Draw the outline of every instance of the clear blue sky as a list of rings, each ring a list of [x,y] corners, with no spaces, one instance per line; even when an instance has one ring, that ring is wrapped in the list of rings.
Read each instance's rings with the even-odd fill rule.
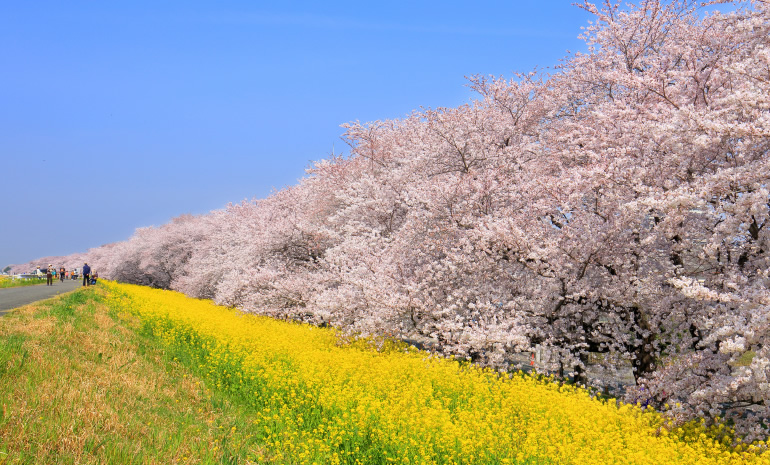
[[[136,227],[159,225],[182,213],[204,213],[247,198],[268,196],[272,189],[295,184],[311,161],[345,150],[340,123],[403,117],[419,107],[455,107],[473,98],[464,77],[477,74],[511,76],[511,72],[552,67],[569,51],[586,49],[577,37],[590,17],[567,0],[330,2],[194,1],[76,1],[3,2],[0,12],[0,267],[50,255],[65,255],[130,237]]]

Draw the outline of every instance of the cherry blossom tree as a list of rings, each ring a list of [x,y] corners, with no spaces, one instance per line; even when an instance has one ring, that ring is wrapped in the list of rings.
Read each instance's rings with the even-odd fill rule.
[[[679,405],[669,412],[681,421],[697,417],[728,419],[747,440],[767,436],[770,425],[770,225],[770,5],[767,1],[735,2],[732,14],[708,13],[694,0],[644,1],[623,8],[612,2],[579,5],[597,18],[583,32],[588,51],[567,56],[553,73],[518,73],[511,78],[475,76],[468,83],[480,98],[461,107],[418,110],[403,119],[344,125],[351,153],[315,163],[301,182],[261,200],[246,201],[200,217],[182,216],[163,226],[139,229],[130,240],[56,260],[69,263],[87,261],[110,278],[176,290],[261,314],[334,326],[349,335],[384,335],[419,341],[434,350],[503,369],[509,367],[516,353],[542,347],[550,356],[540,367],[582,383],[602,383],[587,368],[612,374],[630,364],[636,383],[626,398],[654,406]]]

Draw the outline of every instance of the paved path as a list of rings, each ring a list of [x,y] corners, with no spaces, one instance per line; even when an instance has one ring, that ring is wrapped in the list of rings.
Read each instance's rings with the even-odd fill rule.
[[[57,295],[71,291],[82,285],[82,280],[65,280],[64,282],[54,281],[53,286],[48,286],[44,284],[39,285],[0,289],[0,316],[5,315],[8,311],[28,304],[40,300],[48,299]]]

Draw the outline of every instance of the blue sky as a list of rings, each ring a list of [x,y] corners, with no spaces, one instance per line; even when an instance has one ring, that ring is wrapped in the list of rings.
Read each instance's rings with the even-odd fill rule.
[[[333,151],[344,152],[340,125],[353,120],[370,121],[403,117],[419,107],[455,107],[473,98],[464,77],[479,74],[511,77],[511,72],[552,67],[568,52],[586,48],[577,37],[590,16],[566,0],[332,2],[192,1],[4,2],[0,8],[0,175],[0,267],[50,255],[64,255],[128,238],[137,227],[161,224],[182,213],[204,213],[247,198],[266,197],[272,190],[296,183],[311,160],[325,159]]]

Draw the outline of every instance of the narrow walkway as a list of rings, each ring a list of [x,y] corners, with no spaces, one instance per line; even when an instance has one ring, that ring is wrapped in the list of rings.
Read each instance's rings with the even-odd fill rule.
[[[52,287],[44,284],[38,285],[12,288],[0,289],[0,317],[10,310],[29,304],[33,302],[50,298],[60,294],[72,291],[82,285],[82,280],[66,280],[63,282],[55,281]]]

